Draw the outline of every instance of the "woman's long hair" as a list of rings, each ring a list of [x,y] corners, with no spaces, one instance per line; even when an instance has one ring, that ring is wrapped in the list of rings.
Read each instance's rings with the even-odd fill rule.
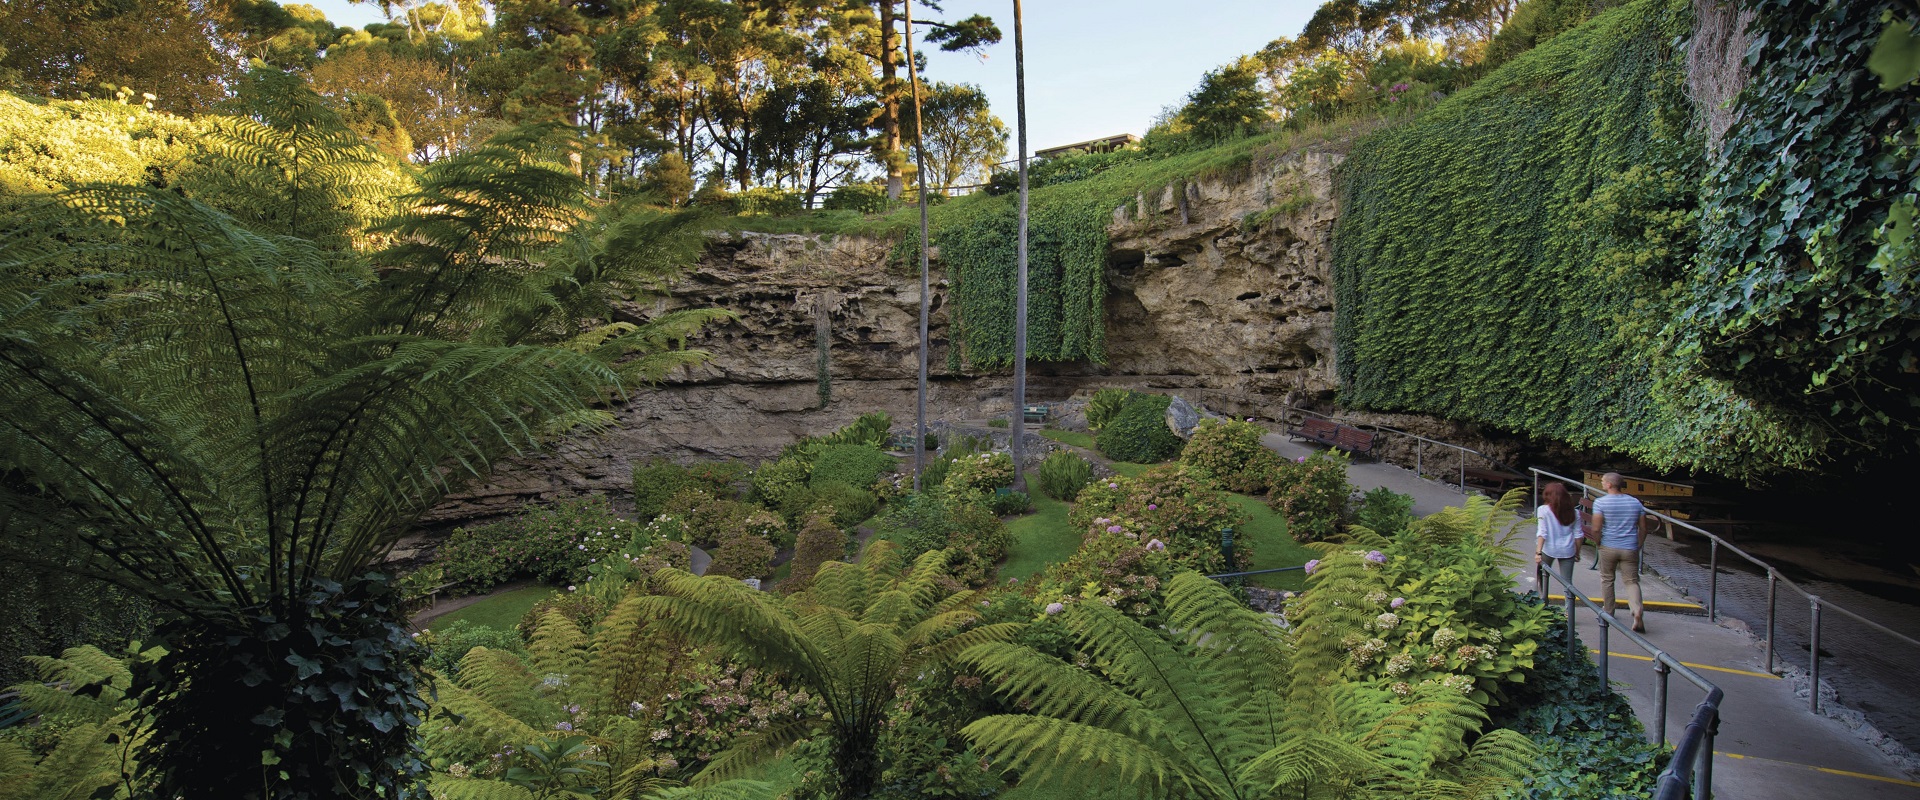
[[[1547,484],[1542,491],[1544,503],[1562,525],[1572,525],[1575,520],[1575,504],[1564,483],[1556,481]]]

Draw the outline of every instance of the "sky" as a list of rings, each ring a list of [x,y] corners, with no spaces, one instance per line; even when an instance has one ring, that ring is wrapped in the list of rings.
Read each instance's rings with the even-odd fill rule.
[[[1026,57],[1029,151],[1125,133],[1142,134],[1164,107],[1180,104],[1205,72],[1258,49],[1277,37],[1296,35],[1322,0],[1033,0],[1023,3]],[[935,19],[959,19],[978,13],[995,18],[1006,38],[986,50],[984,59],[969,53],[945,53],[929,47],[924,80],[974,84],[985,90],[994,112],[1014,129],[1016,91],[1011,0],[946,0]],[[300,0],[320,8],[336,24],[357,27],[382,20],[376,4],[334,0]],[[916,7],[916,16],[929,12]]]

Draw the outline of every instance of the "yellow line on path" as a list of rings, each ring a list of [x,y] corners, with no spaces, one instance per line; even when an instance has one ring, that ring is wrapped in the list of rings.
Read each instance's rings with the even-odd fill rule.
[[[1820,767],[1773,759],[1716,751],[1717,755],[1735,759],[1759,761],[1811,770],[1834,775],[1871,780],[1903,786],[1920,788],[1920,782],[1911,781],[1863,773]]]
[[[1670,608],[1702,611],[1702,607],[1696,604],[1666,601],[1650,601],[1643,601],[1643,605],[1649,607]],[[1548,601],[1564,601],[1565,597],[1559,594],[1548,595]],[[1627,607],[1627,600],[1620,598],[1616,598],[1615,604],[1616,608]],[[1599,605],[1604,600],[1599,597],[1588,597],[1589,601]]]
[[[1693,669],[1700,669],[1733,674],[1777,680],[1781,679],[1780,676],[1762,672],[1758,672],[1689,662],[1679,662],[1683,665]],[[1628,653],[1610,652],[1609,656],[1652,662],[1653,658],[1649,656]],[[1588,652],[1598,654],[1599,650],[1590,648]]]

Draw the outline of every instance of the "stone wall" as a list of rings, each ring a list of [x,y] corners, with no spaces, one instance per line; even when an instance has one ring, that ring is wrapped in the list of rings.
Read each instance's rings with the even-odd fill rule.
[[[626,494],[632,464],[650,459],[766,459],[803,434],[833,429],[870,410],[886,410],[904,425],[913,420],[918,309],[918,271],[888,265],[888,241],[860,237],[743,233],[716,235],[701,263],[671,289],[671,301],[621,311],[635,322],[681,307],[721,307],[736,312],[737,320],[713,326],[689,344],[713,354],[707,365],[684,370],[614,409],[617,423],[607,432],[566,442],[546,455],[501,464],[488,481],[465,488],[433,511],[426,521],[443,523],[504,513],[525,502],[583,493]],[[1333,173],[1343,156],[1327,146],[1256,162],[1245,170],[1164,188],[1113,210],[1109,272],[1107,364],[1032,364],[1029,395],[1036,402],[1056,401],[1106,385],[1171,392],[1224,415],[1278,418],[1283,405],[1325,406],[1334,393],[1330,240],[1334,221]],[[1009,411],[1009,376],[948,371],[946,291],[936,256],[931,321],[931,418],[976,419]],[[832,403],[818,407],[817,321],[827,315]]]

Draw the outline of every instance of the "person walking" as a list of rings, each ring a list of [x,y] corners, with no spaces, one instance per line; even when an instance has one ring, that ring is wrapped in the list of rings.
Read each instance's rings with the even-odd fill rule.
[[[1573,569],[1578,560],[1580,542],[1582,537],[1577,507],[1565,484],[1555,481],[1547,484],[1542,491],[1543,504],[1536,509],[1537,520],[1536,565],[1543,565],[1551,569],[1564,580],[1563,590],[1572,591]],[[1540,592],[1545,596],[1548,587],[1543,585]]]
[[[1624,476],[1610,472],[1603,475],[1602,486],[1606,494],[1593,502],[1593,512],[1588,521],[1586,530],[1588,537],[1597,537],[1599,546],[1597,560],[1601,581],[1603,607],[1611,617],[1615,606],[1615,576],[1623,583],[1632,616],[1632,630],[1644,633],[1642,590],[1639,581],[1639,559],[1648,530],[1645,523],[1647,511],[1641,501],[1624,492]]]

